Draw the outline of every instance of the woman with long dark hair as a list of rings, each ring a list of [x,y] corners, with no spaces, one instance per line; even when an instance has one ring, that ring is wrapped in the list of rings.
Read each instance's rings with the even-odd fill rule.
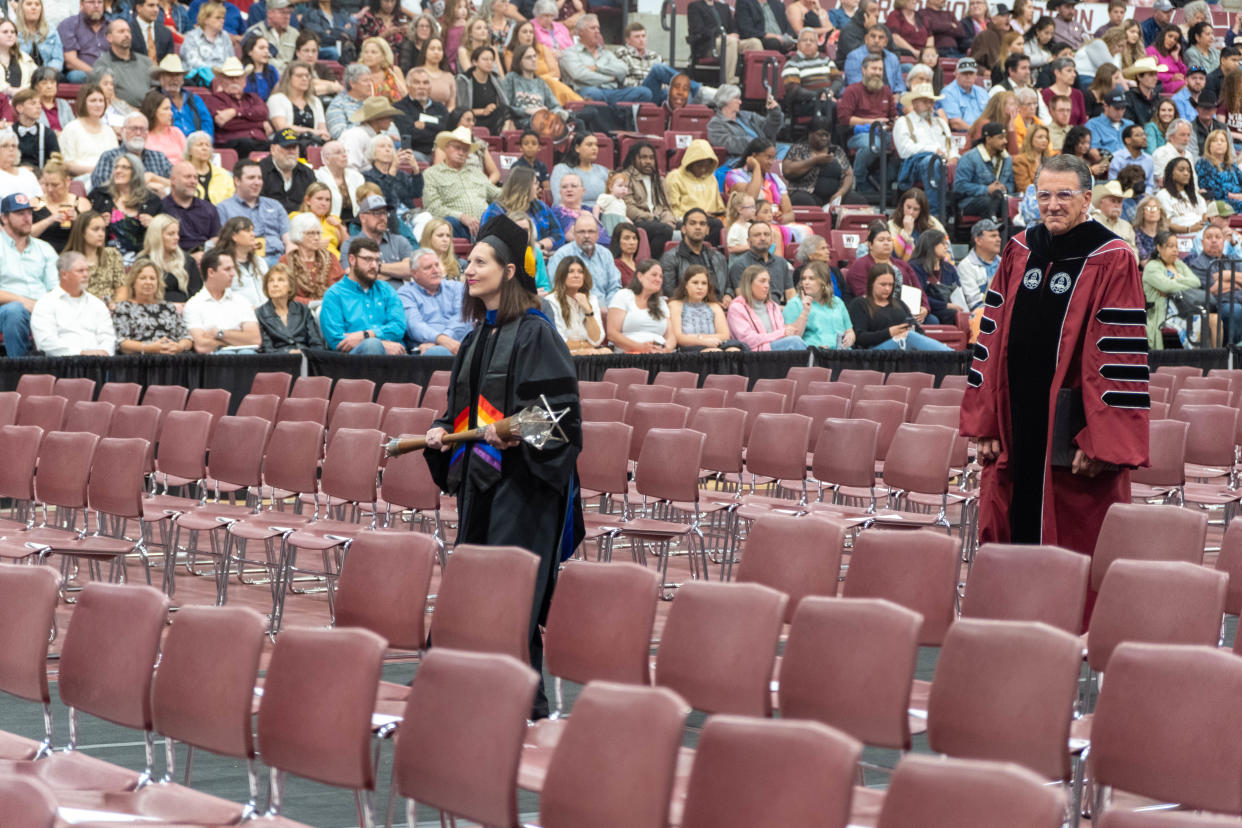
[[[1156,197],[1166,213],[1171,230],[1176,233],[1197,233],[1205,224],[1206,201],[1200,197],[1194,186],[1193,171],[1189,160],[1178,156],[1169,161],[1165,168],[1162,186],[1156,191]]]
[[[931,213],[924,191],[920,188],[911,188],[899,197],[888,222],[888,228],[893,240],[894,255],[908,261],[918,239],[926,230],[937,230],[944,234],[943,224]]]
[[[245,92],[255,94],[266,102],[280,79],[279,71],[271,64],[271,50],[270,43],[261,32],[255,31],[247,35],[242,41],[242,60],[247,72],[247,78],[244,88]]]
[[[1147,322],[1146,331],[1149,348],[1158,350],[1164,348],[1162,329],[1168,314],[1168,304],[1185,291],[1201,289],[1200,280],[1179,257],[1178,240],[1174,233],[1162,230],[1155,238],[1155,254],[1144,266],[1142,276],[1145,297],[1147,302]],[[1195,313],[1199,309],[1186,307],[1187,312]]]
[[[950,350],[947,346],[923,334],[903,304],[895,298],[895,270],[890,264],[873,264],[867,272],[866,293],[852,300],[849,309],[858,347],[879,350]]]
[[[464,338],[454,360],[448,393],[448,407],[428,431],[426,457],[433,478],[441,489],[456,495],[459,518],[458,544],[516,545],[535,553],[540,559],[529,630],[529,655],[537,673],[542,669],[542,639],[538,626],[546,621],[558,565],[572,554],[582,537],[581,509],[574,472],[582,444],[576,367],[563,340],[539,309],[534,277],[527,269],[527,233],[506,217],[499,216],[481,226],[467,268],[468,295],[462,311],[477,327]],[[518,440],[507,440],[498,434],[494,422],[529,407],[546,405],[560,415],[557,425],[565,440],[555,440],[537,449]],[[444,444],[447,434],[485,426],[486,440],[463,445]],[[549,705],[541,689],[536,695],[531,718],[546,718]]]
[[[1158,73],[1164,95],[1171,95],[1180,90],[1186,83],[1187,66],[1182,58],[1182,31],[1178,26],[1170,24],[1162,28],[1151,45],[1147,49],[1147,54],[1156,58],[1156,63],[1167,68]]]
[[[940,324],[956,325],[958,313],[967,313],[967,308],[951,302],[953,291],[961,287],[946,234],[937,230],[929,230],[921,236],[913,251],[909,262],[928,301],[930,313]]]
[[[731,337],[725,312],[718,298],[714,284],[706,267],[699,265],[691,265],[685,271],[669,302],[669,330],[678,350],[692,352],[730,350],[748,350],[744,344]]]
[[[560,180],[566,173],[573,173],[579,176],[584,190],[582,205],[589,209],[593,208],[597,198],[606,192],[606,186],[609,170],[596,162],[599,154],[598,140],[594,134],[589,132],[580,132],[575,134],[560,163],[556,164],[552,170],[550,185],[554,198],[558,198],[560,191]]]
[[[1079,157],[1086,163],[1097,180],[1107,177],[1109,158],[1103,155],[1091,145],[1092,139],[1090,131],[1084,126],[1074,126],[1069,129],[1063,143],[1062,152]]]
[[[1024,34],[1024,52],[1029,57],[1032,70],[1036,70],[1051,62],[1052,56],[1047,47],[1052,40],[1055,29],[1055,21],[1050,17],[1046,15],[1038,18],[1035,22]]]
[[[622,284],[628,284],[636,277],[638,266],[637,254],[640,242],[637,226],[626,222],[616,226],[609,244],[609,248],[615,263],[621,275]]]
[[[550,318],[572,354],[612,354],[612,349],[603,346],[606,340],[602,311],[593,293],[593,283],[589,269],[583,260],[576,256],[568,256],[561,261],[554,276],[552,291],[543,300],[544,313]]]
[[[649,353],[668,352],[675,349],[677,341],[670,335],[668,303],[662,293],[663,273],[660,263],[653,259],[645,259],[637,264],[635,276],[626,286],[615,294],[609,306],[607,320],[608,338],[618,353]]]

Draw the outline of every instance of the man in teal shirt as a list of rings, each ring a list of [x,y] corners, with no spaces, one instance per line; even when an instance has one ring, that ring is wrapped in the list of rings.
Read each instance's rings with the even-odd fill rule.
[[[353,354],[377,354],[404,355],[406,351],[403,341],[406,326],[401,302],[392,288],[385,281],[377,281],[381,259],[378,245],[369,238],[361,237],[352,241],[348,255],[350,273],[325,292],[320,315],[320,325],[327,347]]]
[[[31,340],[30,315],[36,301],[59,284],[56,253],[49,244],[31,236],[33,210],[26,194],[16,193],[5,197],[0,203],[0,264],[0,333],[4,338],[5,351],[9,357],[25,357],[33,348]]]

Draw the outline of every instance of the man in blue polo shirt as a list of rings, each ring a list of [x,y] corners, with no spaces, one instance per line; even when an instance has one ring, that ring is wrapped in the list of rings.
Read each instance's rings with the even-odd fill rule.
[[[289,215],[277,201],[262,196],[263,178],[259,162],[247,158],[239,161],[234,167],[235,195],[219,203],[216,207],[222,224],[237,216],[244,216],[252,221],[257,239],[261,239],[264,246],[263,254],[269,265],[274,264],[289,246]]]
[[[30,318],[35,302],[60,283],[56,254],[49,244],[31,236],[33,211],[29,198],[22,192],[5,197],[0,203],[0,291],[0,331],[3,335],[5,350],[9,357],[25,357],[32,349]]]
[[[343,352],[361,355],[405,355],[406,351],[403,342],[407,328],[400,299],[386,281],[376,280],[380,273],[380,254],[378,245],[370,238],[357,238],[352,241],[348,257],[350,273],[326,290],[320,312],[320,327],[328,347]]]
[[[1124,148],[1123,136],[1126,128],[1134,123],[1124,117],[1128,99],[1124,93],[1114,91],[1105,97],[1102,114],[1088,120],[1086,126],[1091,135],[1091,147],[1115,155]]]
[[[958,61],[955,71],[955,82],[944,86],[942,92],[943,100],[937,104],[937,109],[943,112],[948,119],[950,127],[955,132],[967,132],[975,121],[982,115],[989,98],[988,92],[981,86],[976,86],[977,64],[973,58],[963,58]]]
[[[867,31],[863,45],[853,50],[846,58],[844,69],[844,80],[846,85],[861,82],[862,78],[862,61],[868,54],[881,55],[884,61],[885,80],[894,94],[900,95],[907,90],[899,59],[896,54],[885,49],[889,36],[887,30],[884,26],[878,24],[870,27]]]
[[[474,325],[463,318],[462,309],[465,282],[444,279],[444,269],[437,253],[427,248],[421,248],[412,255],[412,278],[396,291],[404,309],[407,344],[412,344],[411,352],[426,355],[455,355],[462,340]]]

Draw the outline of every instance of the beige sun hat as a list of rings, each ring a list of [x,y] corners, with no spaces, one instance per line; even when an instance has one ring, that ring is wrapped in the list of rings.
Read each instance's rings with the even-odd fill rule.
[[[1158,64],[1155,57],[1147,56],[1134,61],[1131,66],[1123,70],[1124,77],[1128,79],[1133,79],[1143,74],[1167,71],[1168,67],[1163,64]]]
[[[1105,183],[1095,186],[1092,191],[1092,200],[1093,206],[1098,207],[1101,199],[1107,197],[1115,197],[1123,200],[1132,197],[1133,193],[1132,190],[1122,190],[1121,185],[1115,180],[1111,180]]]
[[[221,66],[214,68],[214,74],[221,75],[227,77],[243,77],[246,73],[245,68],[237,57],[229,57]]]
[[[392,105],[388,98],[383,96],[372,96],[365,99],[361,107],[349,116],[351,123],[362,124],[378,118],[392,118],[401,116],[403,113]]]
[[[159,62],[157,66],[153,67],[150,74],[153,78],[157,78],[163,74],[186,74],[187,72],[178,54],[170,53]]]
[[[469,146],[472,151],[477,151],[483,146],[482,142],[476,140],[469,128],[460,126],[451,131],[443,131],[437,134],[435,141],[435,147],[442,150],[450,142],[458,142]]]
[[[913,87],[901,96],[900,102],[903,109],[909,109],[915,100],[926,99],[934,101],[942,100],[944,96],[935,94],[933,87],[928,84],[920,84]]]

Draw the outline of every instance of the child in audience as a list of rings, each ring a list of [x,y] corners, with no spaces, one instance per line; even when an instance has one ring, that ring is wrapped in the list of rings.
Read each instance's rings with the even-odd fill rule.
[[[609,176],[606,183],[606,192],[597,199],[594,211],[596,216],[610,235],[618,224],[627,221],[627,206],[625,200],[630,191],[629,175],[622,171],[613,171]]]
[[[514,161],[513,167],[523,166],[528,167],[535,171],[538,181],[546,187],[550,178],[550,173],[545,163],[538,158],[541,146],[540,136],[532,130],[525,130],[520,139],[520,146],[521,157]]]
[[[726,208],[726,217],[724,223],[727,252],[731,255],[743,254],[748,249],[747,236],[750,225],[756,214],[756,198],[736,188],[730,195]]]

